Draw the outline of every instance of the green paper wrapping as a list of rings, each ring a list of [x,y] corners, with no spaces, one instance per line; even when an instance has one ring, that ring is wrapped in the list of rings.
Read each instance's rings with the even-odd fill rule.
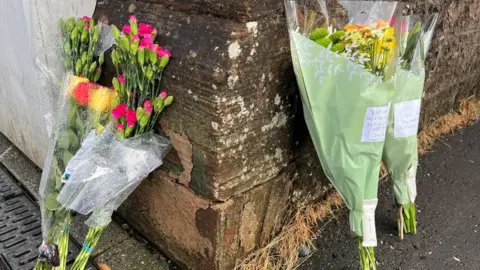
[[[374,210],[377,202],[378,177],[390,107],[390,101],[395,85],[394,80],[384,82],[378,77],[341,55],[334,53],[296,32],[290,30],[293,63],[304,107],[304,114],[307,125],[325,174],[344,199],[350,212],[350,229],[359,236],[364,236],[365,232],[375,235],[375,227],[372,223]],[[364,246],[376,246],[376,240],[370,241],[364,237]],[[365,215],[364,207],[368,207],[369,216]]]
[[[394,191],[397,204],[406,205],[414,202],[416,194],[416,189],[415,178],[418,161],[418,148],[417,133],[419,120],[421,100],[425,77],[424,71],[420,75],[415,75],[407,71],[398,69],[397,73],[396,82],[396,91],[393,100],[393,107],[390,114],[390,119],[385,140],[385,145],[383,153],[383,160],[393,181]]]

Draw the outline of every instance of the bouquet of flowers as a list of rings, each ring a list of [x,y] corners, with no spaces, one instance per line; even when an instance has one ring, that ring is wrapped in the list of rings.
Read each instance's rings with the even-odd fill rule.
[[[42,227],[44,242],[39,249],[40,253],[35,269],[49,269],[53,266],[57,269],[65,269],[68,246],[70,226],[70,211],[59,204],[56,199],[64,184],[62,175],[69,161],[78,150],[84,137],[94,128],[98,134],[102,132],[104,125],[110,121],[110,108],[117,96],[116,92],[91,82],[98,79],[101,74],[101,66],[104,60],[103,52],[107,48],[100,39],[101,37],[99,27],[94,20],[88,17],[76,19],[72,18],[59,22],[62,38],[62,48],[67,74],[64,78],[59,100],[54,139],[51,144],[44,166],[40,188],[42,212]]]
[[[394,78],[398,52],[397,26],[391,21],[401,13],[400,4],[396,2],[356,1],[333,1],[295,0],[284,0],[288,21],[292,58],[302,101],[305,119],[324,172],[338,192],[343,197],[350,212],[350,227],[356,236],[362,269],[376,269],[373,246],[377,243],[376,237],[374,215],[377,204],[378,179],[390,107],[390,101],[395,88]]]
[[[416,195],[416,174],[418,162],[418,156],[417,135],[425,75],[424,63],[438,17],[435,13],[428,19],[423,21],[417,16],[402,17],[400,39],[400,57],[396,77],[396,89],[393,99],[393,108],[390,114],[390,119],[385,140],[383,159],[392,179],[397,206],[397,219],[399,236],[402,240],[404,233],[416,233],[416,208],[414,203]]]
[[[63,174],[64,185],[55,200],[64,208],[85,215],[90,215],[86,223],[90,228],[80,252],[71,268],[73,270],[79,270],[84,268],[104,229],[111,220],[111,215],[134,190],[148,174],[162,164],[162,159],[171,146],[167,139],[153,133],[154,126],[163,110],[173,102],[173,97],[161,90],[162,75],[171,55],[168,50],[164,49],[153,42],[157,31],[150,24],[137,24],[137,19],[131,15],[130,23],[122,28],[122,32],[113,25],[112,29],[116,44],[112,54],[112,59],[117,71],[117,76],[113,80],[115,91],[118,95],[116,105],[110,112],[113,119],[102,134],[97,135],[92,130],[83,142],[80,148],[68,163]]]
[[[92,129],[95,134],[101,133],[106,125],[110,120],[110,109],[117,96],[116,92],[108,88],[93,83],[84,78],[68,75],[64,80],[65,87],[63,87],[62,95],[59,100],[59,108],[56,121],[56,132],[45,163],[40,187],[42,218],[42,227],[44,242],[40,248],[40,256],[35,269],[50,269],[52,265],[56,269],[65,269],[70,226],[70,211],[57,202],[57,198],[65,183],[63,173],[69,162],[79,149],[82,140]]]

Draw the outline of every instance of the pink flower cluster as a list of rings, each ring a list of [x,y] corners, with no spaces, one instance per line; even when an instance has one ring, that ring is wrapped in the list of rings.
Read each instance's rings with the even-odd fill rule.
[[[126,122],[128,127],[134,127],[136,122],[137,122],[136,112],[134,110],[128,109],[128,108],[127,104],[119,104],[112,110],[112,114],[114,118],[119,119],[125,117]],[[117,129],[120,130],[124,130],[124,126],[122,123],[118,123],[120,124],[117,124]]]
[[[147,49],[152,52],[156,52],[158,58],[162,58],[160,57],[166,56],[171,57],[171,52],[168,50],[161,47],[154,43],[154,38],[157,34],[157,30],[150,24],[140,23],[138,26],[138,34],[135,34],[132,38],[133,41],[137,41],[140,40],[139,49]],[[132,34],[132,29],[131,25],[126,24],[128,25],[124,25],[122,29],[123,33],[128,35]],[[129,19],[130,23],[137,23],[137,18],[132,14]]]

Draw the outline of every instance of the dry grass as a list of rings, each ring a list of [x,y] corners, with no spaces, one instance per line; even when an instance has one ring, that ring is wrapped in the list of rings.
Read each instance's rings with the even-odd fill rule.
[[[290,221],[284,226],[279,234],[273,238],[271,242],[247,256],[243,261],[238,261],[235,270],[271,270],[296,269],[307,257],[300,258],[298,250],[302,247],[307,247],[310,251],[315,249],[314,241],[317,234],[317,226],[319,222],[331,219],[336,217],[343,204],[343,200],[338,193],[332,192],[322,203],[309,205],[297,210]]]
[[[318,223],[324,221],[336,218],[339,211],[343,205],[343,200],[338,193],[333,192],[324,201],[297,209],[292,213],[286,215],[294,218],[285,222],[279,222],[279,224],[286,224],[274,238],[265,246],[248,255],[244,260],[238,261],[235,270],[291,270],[295,269],[309,257],[299,257],[299,249],[305,247],[311,250],[315,249],[314,241],[317,235]],[[452,133],[454,130],[465,127],[477,119],[479,115],[480,100],[471,98],[462,101],[458,111],[445,115],[432,123],[424,126],[423,130],[419,133],[418,140],[419,154],[424,155],[427,150],[431,147],[435,139],[442,135]],[[381,163],[380,178],[383,179],[387,177],[388,173],[383,163]]]
[[[423,156],[433,144],[434,140],[443,135],[453,133],[457,129],[463,128],[469,125],[473,121],[477,120],[479,115],[480,99],[469,98],[460,102],[459,111],[450,113],[441,117],[437,120],[430,124],[426,125],[418,135],[418,140],[419,154]]]

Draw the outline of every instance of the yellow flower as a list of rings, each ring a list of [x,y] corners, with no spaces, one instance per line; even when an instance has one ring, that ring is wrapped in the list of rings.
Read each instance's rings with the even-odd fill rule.
[[[88,83],[89,81],[88,79],[84,77],[72,76],[72,79],[71,77],[70,82],[67,88],[67,95],[69,98],[72,94],[74,90],[79,83]]]
[[[375,41],[374,50],[374,54],[377,55],[384,55],[386,56],[385,63],[388,63],[393,54],[396,43],[394,36],[394,28],[390,27],[385,30],[383,37],[380,38]],[[381,57],[377,59],[381,60]]]
[[[105,112],[110,109],[111,109],[112,101],[117,97],[117,93],[114,91],[108,88],[104,87],[100,87],[92,91],[89,102],[89,108],[98,112]]]

